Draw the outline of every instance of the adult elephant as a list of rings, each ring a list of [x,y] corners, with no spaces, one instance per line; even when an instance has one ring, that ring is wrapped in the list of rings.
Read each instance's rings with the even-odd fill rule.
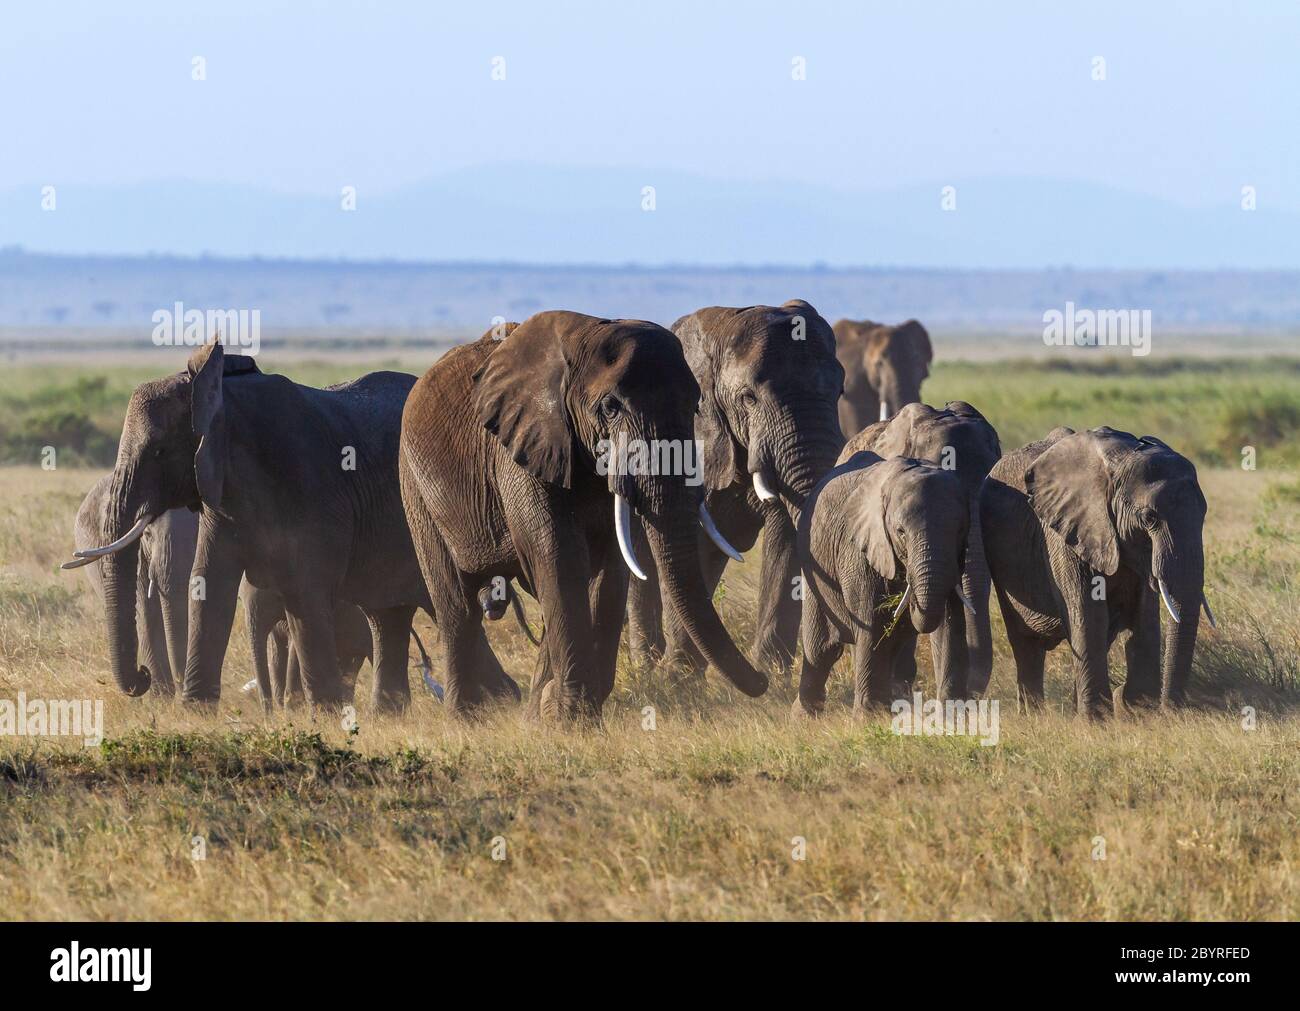
[[[145,527],[140,538],[135,600],[137,621],[143,632],[140,643],[141,665],[150,672],[150,683],[157,694],[172,696],[185,667],[188,632],[189,582],[196,548],[198,516],[187,509],[168,509]],[[74,551],[93,548],[104,541],[104,516],[112,475],[104,475],[92,487],[79,507],[74,523]],[[105,599],[102,563],[92,556],[63,563],[64,570],[88,566],[87,574],[102,607]]]
[[[194,351],[184,372],[142,384],[132,393],[106,504],[105,546],[77,553],[84,557],[102,557],[110,651],[115,679],[124,692],[136,696],[149,688],[151,673],[138,667],[134,598],[141,535],[153,519],[178,506],[201,510],[193,577],[199,581],[189,603],[189,634],[182,700],[194,703],[216,703],[241,578],[282,595],[309,702],[338,707],[346,697],[335,654],[334,613],[340,600],[360,606],[371,622],[377,652],[374,703],[377,710],[403,707],[408,702],[407,645],[413,612],[428,603],[401,505],[396,466],[401,410],[414,376],[380,371],[323,391],[300,385],[283,376],[263,374],[250,356],[227,356],[215,341]]]
[[[949,402],[941,411],[922,403],[909,404],[889,421],[873,423],[848,441],[838,461],[842,464],[859,451],[868,450],[885,457],[900,456],[924,460],[955,473],[962,503],[967,512],[969,532],[961,568],[961,595],[947,597],[945,618],[929,635],[938,698],[962,698],[983,693],[989,684],[992,666],[990,579],[978,507],[980,486],[1001,455],[999,436],[982,414],[967,402]],[[908,692],[916,675],[914,649],[900,654],[894,669]]]
[[[403,415],[400,462],[402,496],[445,649],[446,705],[463,714],[513,686],[485,640],[478,592],[496,577],[515,578],[541,602],[545,632],[530,703],[538,710],[546,684],[560,717],[596,717],[612,688],[626,601],[627,570],[640,571],[629,538],[633,511],[641,518],[670,603],[694,641],[739,689],[752,697],[764,693],[768,680],[745,661],[721,624],[704,581],[696,532],[701,516],[701,490],[679,474],[651,473],[608,464],[610,445],[676,445],[680,453],[691,440],[699,389],[672,334],[651,322],[599,319],[571,312],[550,311],[506,327],[503,341],[486,334],[480,341],[453,349],[426,372],[410,395]]]
[[[1019,698],[1023,709],[1042,705],[1045,652],[1065,640],[1074,654],[1078,712],[1096,717],[1113,711],[1107,660],[1110,646],[1121,631],[1127,631],[1127,679],[1121,692],[1123,704],[1177,706],[1184,703],[1202,606],[1213,628],[1214,620],[1204,596],[1203,526],[1207,508],[1193,464],[1160,440],[1103,427],[1082,432],[1058,427],[1045,438],[1006,455],[991,471],[980,495],[980,511],[989,563],[1016,666]],[[1162,637],[1160,626],[1161,601],[1169,619]]]
[[[928,332],[914,318],[896,326],[871,322],[842,319],[834,324],[836,352],[845,374],[844,394],[839,405],[840,421],[845,437],[849,438],[874,422],[888,419],[908,404],[921,401],[921,383],[928,375],[933,355]]]
[[[835,411],[845,377],[836,356],[832,329],[808,302],[794,299],[780,306],[708,307],[680,319],[672,326],[701,392],[695,433],[702,450],[706,502],[724,544],[747,551],[763,533],[759,610],[750,660],[760,671],[788,671],[795,655],[800,613],[796,592],[795,527],[800,507],[820,478],[833,467],[844,441]],[[699,673],[706,660],[672,614],[666,614],[667,642],[658,624],[661,611],[655,573],[649,580],[633,587],[630,611],[630,639],[634,656],[644,663],[663,653],[670,668]],[[740,553],[701,537],[706,584],[712,593],[730,556],[740,561]]]

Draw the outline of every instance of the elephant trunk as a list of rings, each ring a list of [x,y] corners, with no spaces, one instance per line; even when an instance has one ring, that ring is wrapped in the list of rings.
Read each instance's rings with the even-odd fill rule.
[[[1158,586],[1163,583],[1168,600],[1161,605],[1165,610],[1161,664],[1161,704],[1167,708],[1184,705],[1198,631],[1203,591],[1204,564],[1199,537],[1193,547],[1183,552],[1183,557],[1176,560],[1166,557],[1157,548],[1153,574]],[[1178,620],[1174,620],[1169,611],[1177,612]]]
[[[947,563],[938,558],[928,538],[921,536],[915,539],[909,549],[909,558],[907,568],[907,578],[912,589],[911,610],[914,626],[918,632],[927,633],[935,631],[943,621],[950,592],[957,582],[956,562]]]
[[[136,620],[137,608],[139,544],[138,540],[104,556],[101,560],[108,641],[113,676],[120,689],[129,696],[139,696],[148,691],[151,683],[150,671],[138,665],[138,644]],[[113,494],[108,509],[108,522],[104,525],[107,540],[114,541],[134,525],[133,514],[113,504],[121,499]],[[114,492],[118,487],[118,481],[114,480]]]
[[[178,585],[159,587],[162,614],[168,657],[173,675],[179,682],[185,669],[188,641],[188,613],[189,603],[188,584],[181,579]]]
[[[664,596],[676,613],[681,624],[706,659],[740,690],[751,697],[761,696],[767,689],[768,679],[748,662],[731,639],[714,608],[703,574],[697,518],[698,498],[690,488],[673,493],[669,502],[661,494],[651,508],[643,511],[643,523],[648,544],[655,560]]]
[[[965,623],[968,658],[968,690],[974,695],[980,695],[986,690],[991,678],[993,652],[990,613],[991,579],[983,544],[978,494],[971,499],[967,540],[966,559],[961,579],[963,591],[974,606],[977,614],[966,616]]]
[[[827,472],[834,467],[845,442],[834,404],[794,402],[783,412],[776,429],[779,434],[767,452],[761,445],[751,452],[759,473],[768,468],[776,478],[783,503],[796,529],[804,501]]]

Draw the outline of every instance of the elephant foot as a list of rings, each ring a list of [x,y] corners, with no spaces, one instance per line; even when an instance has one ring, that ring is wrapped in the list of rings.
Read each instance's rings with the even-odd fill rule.
[[[695,681],[703,678],[707,665],[702,660],[686,649],[674,647],[666,654],[659,665],[668,671],[673,681],[678,682],[686,682]]]
[[[794,699],[791,709],[792,717],[797,721],[812,720],[822,716],[824,712],[824,699],[820,700],[806,699],[801,696]]]

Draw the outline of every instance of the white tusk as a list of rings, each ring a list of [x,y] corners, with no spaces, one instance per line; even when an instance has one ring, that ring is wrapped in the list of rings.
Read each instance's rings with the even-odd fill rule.
[[[717,528],[703,501],[702,500],[699,509],[699,520],[706,533],[715,545],[725,554],[734,561],[743,562],[743,557],[723,536]]]
[[[909,603],[912,595],[912,588],[909,581],[906,585],[904,593],[893,614],[893,619],[898,619]]]
[[[1171,619],[1176,623],[1180,623],[1180,614],[1178,609],[1171,597],[1163,580],[1159,578],[1158,583],[1160,595],[1165,607],[1168,612]]]
[[[61,569],[68,570],[91,564],[98,560],[95,558],[77,558],[61,564]]]
[[[74,555],[79,558],[97,558],[119,551],[135,542],[141,535],[153,517],[146,515],[138,520],[128,532],[112,543],[104,546],[74,551]]]
[[[753,486],[756,494],[761,501],[770,501],[776,498],[776,494],[770,490],[766,484],[761,474],[756,471],[753,475]]]
[[[961,602],[972,615],[977,615],[976,608],[964,591],[958,586],[955,591]]]
[[[155,583],[153,578],[150,577],[147,588],[147,598],[151,599],[153,596]]]
[[[631,573],[637,578],[644,581],[648,578],[637,562],[631,546],[631,508],[622,494],[616,493],[614,503],[617,541],[622,556]]]
[[[880,414],[879,421],[885,421],[890,418],[887,402],[883,400],[881,402]]]
[[[1204,595],[1202,595],[1202,604],[1211,629],[1217,630],[1217,625],[1214,616]]]

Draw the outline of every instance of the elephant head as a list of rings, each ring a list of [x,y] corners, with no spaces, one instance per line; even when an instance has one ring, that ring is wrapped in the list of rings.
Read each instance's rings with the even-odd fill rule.
[[[846,504],[848,527],[855,546],[864,553],[869,566],[886,581],[906,578],[906,587],[895,613],[906,610],[917,632],[932,633],[944,618],[949,597],[955,591],[960,594],[960,562],[966,547],[969,513],[961,497],[958,479],[952,473],[917,459],[894,457],[866,466]]]
[[[978,410],[966,402],[949,402],[941,411],[920,403],[906,405],[865,447],[885,457],[902,456],[926,460],[954,473],[960,486],[962,501],[966,503],[969,530],[966,553],[962,567],[962,588],[966,598],[974,605],[974,616],[966,622],[965,634],[968,662],[967,689],[975,695],[984,692],[990,680],[992,667],[992,637],[990,619],[991,580],[984,549],[979,512],[979,492],[984,479],[1002,454],[997,433]],[[846,451],[856,445],[858,439],[851,439]]]
[[[846,437],[851,437],[873,422],[890,418],[907,404],[919,402],[922,381],[928,376],[933,355],[928,333],[914,318],[896,326],[842,319],[834,325],[837,353],[845,372],[845,394],[839,408],[841,422]]]
[[[798,509],[823,475],[832,468],[843,443],[836,412],[845,374],[835,356],[834,336],[822,316],[806,301],[792,300],[779,307],[705,308],[676,322],[673,327],[701,389],[697,430],[705,456],[705,476],[710,489],[726,488],[738,482],[752,485],[760,501],[779,499],[797,526]]]
[[[147,692],[151,679],[148,670],[137,666],[136,587],[141,538],[149,526],[170,510],[184,507],[196,512],[203,503],[219,508],[224,467],[224,426],[221,422],[221,387],[223,370],[256,370],[251,358],[225,358],[220,343],[212,343],[195,350],[185,372],[139,385],[129,400],[116,462],[104,506],[103,525],[106,545],[76,552],[82,558],[102,558],[104,596],[112,670],[118,686],[130,696]],[[185,670],[185,657],[181,653],[179,671]],[[165,537],[154,540],[160,547]]]
[[[1161,664],[1162,702],[1177,706],[1184,701],[1198,629],[1199,611],[1203,607],[1213,623],[1203,592],[1204,562],[1202,533],[1207,507],[1193,464],[1160,440],[1103,427],[1079,433],[1064,434],[1026,470],[1025,483],[1031,507],[1042,522],[1057,533],[1072,552],[1097,573],[1112,577],[1121,565],[1138,574],[1152,594],[1158,593],[1170,620],[1165,625]]]
[[[703,577],[697,532],[699,522],[710,528],[695,450],[694,417],[701,393],[673,334],[652,322],[609,320],[560,311],[539,313],[512,330],[475,376],[474,408],[480,420],[525,470],[549,485],[610,496],[617,543],[631,572],[645,578],[632,552],[631,512],[639,514],[668,599],[700,651],[736,686],[751,696],[764,693],[768,681],[741,656],[719,620]]]

